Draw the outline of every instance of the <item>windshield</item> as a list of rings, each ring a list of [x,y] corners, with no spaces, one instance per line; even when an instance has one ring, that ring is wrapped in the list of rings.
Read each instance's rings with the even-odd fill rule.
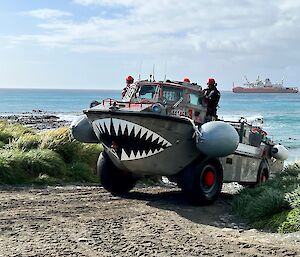
[[[163,86],[163,96],[167,101],[172,102],[176,102],[183,97],[183,90],[179,88],[166,86]]]
[[[149,100],[154,98],[157,88],[157,85],[142,85],[140,90],[139,95],[141,99],[149,99]]]
[[[195,105],[202,105],[202,98],[201,96],[194,93],[190,93],[190,104]]]

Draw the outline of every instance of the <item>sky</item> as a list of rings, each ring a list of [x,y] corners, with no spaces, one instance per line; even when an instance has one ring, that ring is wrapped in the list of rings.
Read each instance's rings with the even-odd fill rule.
[[[243,84],[246,76],[251,82],[258,78],[270,78],[273,83],[283,80],[286,86],[300,86],[300,0],[294,0],[146,0],[0,0],[0,88],[51,88],[74,89],[123,89],[126,75],[131,75],[136,78],[148,79],[154,70],[155,80],[163,80],[165,76],[172,80],[181,80],[185,77],[189,77],[191,81],[205,85],[208,77],[215,77],[220,90],[231,90],[232,84]]]

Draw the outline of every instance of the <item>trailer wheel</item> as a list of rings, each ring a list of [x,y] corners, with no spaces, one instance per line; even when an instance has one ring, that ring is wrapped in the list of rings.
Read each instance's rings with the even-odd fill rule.
[[[100,179],[101,184],[106,190],[110,192],[114,195],[122,195],[129,192],[135,185],[137,180],[130,172],[124,171],[117,168],[110,159],[108,155],[104,152],[99,155],[99,156],[97,164],[97,172]]]
[[[264,160],[263,160],[260,165],[257,176],[257,184],[260,184],[266,182],[269,178],[269,168],[268,163]]]
[[[223,176],[222,167],[218,160],[214,159],[209,159],[203,161],[200,163],[193,164],[183,170],[180,176],[180,185],[183,191],[191,202],[196,205],[200,205],[209,204],[213,202],[219,195],[221,191],[223,182]]]

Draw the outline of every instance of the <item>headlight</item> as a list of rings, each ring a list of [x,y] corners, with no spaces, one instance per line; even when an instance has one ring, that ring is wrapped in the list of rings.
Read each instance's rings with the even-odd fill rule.
[[[152,111],[156,113],[161,113],[162,112],[162,108],[160,104],[154,104],[152,107]]]

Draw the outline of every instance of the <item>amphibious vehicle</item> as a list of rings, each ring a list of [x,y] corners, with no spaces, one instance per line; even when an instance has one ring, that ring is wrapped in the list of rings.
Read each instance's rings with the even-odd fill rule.
[[[154,81],[150,79],[138,81],[127,86],[126,91],[121,100],[105,99],[99,102],[94,101],[89,108],[83,111],[83,115],[74,120],[71,126],[73,136],[79,141],[89,143],[103,143],[104,151],[100,154],[97,165],[97,170],[103,187],[114,194],[121,195],[131,190],[139,179],[154,176],[165,176],[171,181],[176,182],[193,204],[207,204],[215,200],[221,191],[223,182],[237,182],[252,185],[265,181],[273,174],[281,171],[283,167],[283,162],[287,157],[287,151],[283,146],[276,144],[267,138],[266,133],[261,127],[244,119],[237,121],[207,121],[206,112],[207,104],[201,85],[187,81]]]

